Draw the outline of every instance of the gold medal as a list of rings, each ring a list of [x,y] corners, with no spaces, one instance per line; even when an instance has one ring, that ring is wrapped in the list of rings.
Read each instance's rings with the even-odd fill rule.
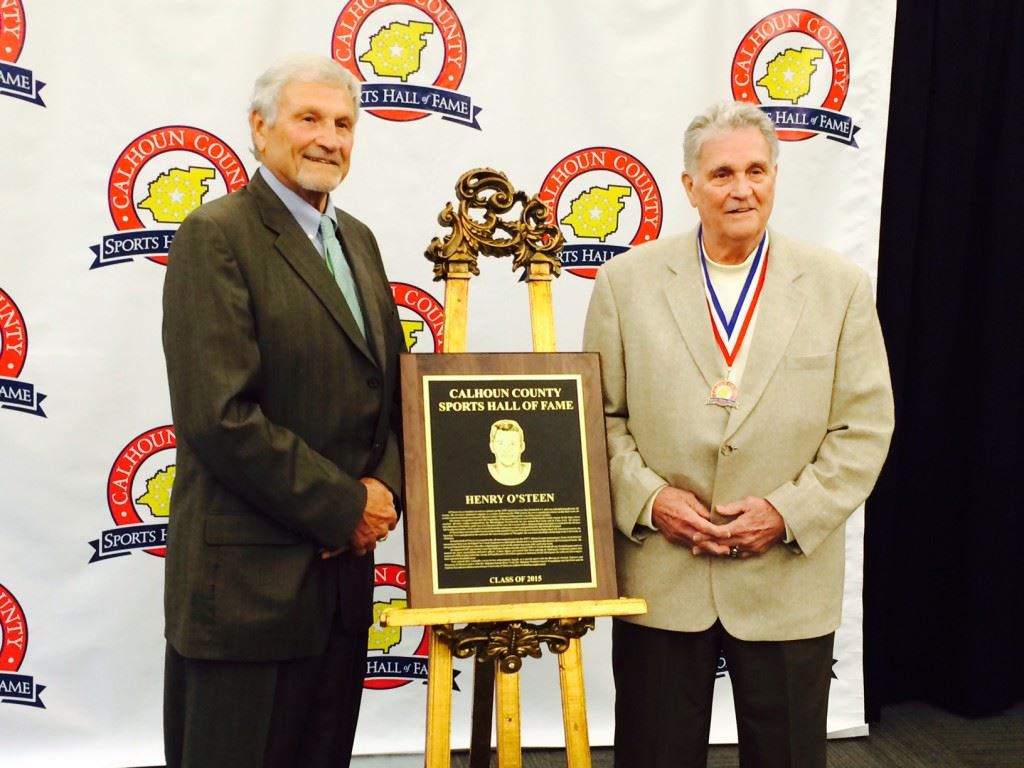
[[[733,408],[737,406],[738,389],[736,385],[727,379],[716,382],[711,388],[710,394],[707,404],[717,405],[719,406]]]

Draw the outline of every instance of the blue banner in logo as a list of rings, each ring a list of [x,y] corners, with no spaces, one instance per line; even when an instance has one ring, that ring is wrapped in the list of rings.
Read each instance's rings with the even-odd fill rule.
[[[560,254],[561,263],[566,268],[594,268],[599,267],[614,256],[627,250],[631,247],[629,246],[596,244],[566,244]]]
[[[0,63],[0,94],[27,101],[45,107],[46,105],[38,94],[46,84],[35,80],[32,71],[6,63]]]
[[[835,111],[817,108],[813,108],[761,105],[761,109],[773,119],[777,130],[794,130],[825,134],[827,138],[859,149],[854,136],[861,128],[854,125],[852,118]]]
[[[40,694],[45,690],[46,686],[35,683],[32,676],[8,673],[0,673],[0,702],[18,704],[45,709],[45,705],[40,698]]]
[[[103,531],[98,539],[89,542],[94,552],[88,563],[99,562],[126,555],[138,550],[152,549],[166,546],[167,532],[167,523],[162,523],[127,526],[122,526]]]
[[[368,110],[379,109],[401,109],[441,114],[443,118],[466,126],[482,130],[476,119],[482,108],[472,106],[471,97],[442,88],[404,84],[363,83],[361,94],[361,107]]]
[[[43,417],[47,417],[41,408],[41,403],[48,396],[34,389],[34,384],[0,376],[0,407],[11,409]]]
[[[91,269],[130,262],[136,257],[162,256],[167,254],[176,230],[131,230],[103,237],[101,244],[89,246],[96,257],[90,266]]]

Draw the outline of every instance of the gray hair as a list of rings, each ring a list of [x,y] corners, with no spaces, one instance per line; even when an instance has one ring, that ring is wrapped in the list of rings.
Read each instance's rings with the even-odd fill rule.
[[[696,174],[700,152],[704,142],[712,136],[746,128],[755,128],[760,131],[768,144],[772,164],[778,163],[779,145],[773,121],[761,108],[743,102],[724,101],[712,104],[693,119],[685,131],[683,143],[685,171],[692,176]]]
[[[255,82],[249,110],[250,114],[258,112],[269,125],[273,125],[276,119],[282,89],[290,82],[316,83],[346,89],[350,94],[353,100],[355,120],[359,117],[360,94],[360,83],[351,72],[328,56],[304,54],[290,57],[274,65],[264,72]]]

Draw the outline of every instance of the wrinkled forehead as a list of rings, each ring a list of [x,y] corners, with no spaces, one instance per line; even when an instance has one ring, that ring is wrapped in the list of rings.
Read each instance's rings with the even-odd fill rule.
[[[704,169],[722,166],[745,167],[753,163],[771,164],[771,148],[763,134],[755,126],[720,130],[706,135],[697,152],[697,166]]]
[[[356,108],[355,99],[347,87],[335,83],[301,79],[293,79],[284,83],[278,96],[277,107],[281,108],[287,104],[291,109],[299,109],[313,107],[335,111],[354,112]]]

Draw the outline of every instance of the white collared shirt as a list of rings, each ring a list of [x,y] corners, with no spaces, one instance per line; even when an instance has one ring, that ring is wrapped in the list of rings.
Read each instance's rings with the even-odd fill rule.
[[[257,171],[293,216],[300,227],[320,254],[324,256],[324,248],[320,234],[320,223],[322,215],[327,215],[337,228],[336,210],[329,197],[324,214],[322,214],[301,197],[278,180],[270,170],[261,165]]]

